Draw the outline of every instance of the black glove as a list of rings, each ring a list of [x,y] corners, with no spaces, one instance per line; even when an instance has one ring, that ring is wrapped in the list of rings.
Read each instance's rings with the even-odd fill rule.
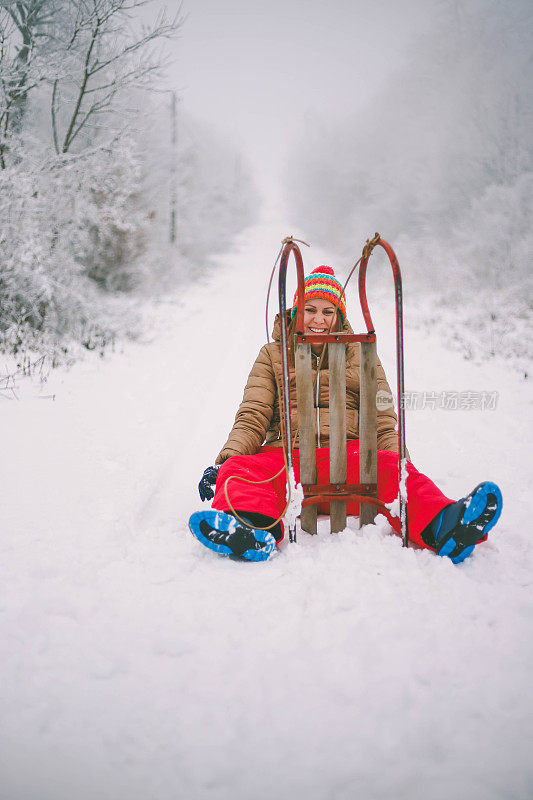
[[[198,486],[199,494],[202,501],[210,500],[214,497],[214,493],[211,487],[215,485],[219,468],[219,466],[209,466],[204,472],[201,480]]]

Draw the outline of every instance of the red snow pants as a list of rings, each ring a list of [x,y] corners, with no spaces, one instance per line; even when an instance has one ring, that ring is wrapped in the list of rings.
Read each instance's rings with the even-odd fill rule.
[[[446,497],[428,477],[419,471],[407,460],[407,516],[410,541],[422,547],[427,547],[419,536],[421,532],[442,508],[454,501]],[[228,477],[237,476],[253,481],[265,480],[279,472],[285,463],[282,448],[264,446],[256,455],[229,457],[219,469],[212,507],[217,510],[231,512],[225,497],[224,484]],[[286,501],[286,473],[284,469],[278,477],[264,483],[252,484],[233,479],[228,485],[228,494],[233,508],[238,512],[257,512],[277,520],[285,507]],[[398,454],[391,451],[377,450],[377,498],[390,504],[398,495]],[[359,483],[359,440],[350,440],[347,444],[347,483]],[[323,485],[330,484],[329,448],[317,448],[317,483]],[[388,511],[379,509],[379,513],[384,513],[395,532],[401,534],[399,519],[390,515]],[[299,462],[299,450],[295,449],[293,454],[296,482],[300,481]],[[359,503],[347,502],[347,514],[359,515]],[[318,504],[318,514],[329,514],[329,503]]]

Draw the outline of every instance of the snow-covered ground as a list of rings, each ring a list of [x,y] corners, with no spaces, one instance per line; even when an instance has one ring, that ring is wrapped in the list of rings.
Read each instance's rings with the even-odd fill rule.
[[[426,408],[407,412],[407,439],[413,462],[451,496],[461,497],[484,478],[502,486],[505,510],[489,541],[460,567],[425,550],[405,549],[383,521],[360,530],[352,517],[344,534],[331,536],[324,518],[317,538],[301,534],[296,545],[284,544],[275,559],[263,564],[231,562],[205,549],[187,532],[186,519],[200,506],[196,486],[204,468],[212,463],[230,428],[250,365],[264,339],[264,298],[269,272],[287,226],[267,222],[247,231],[210,276],[160,305],[152,341],[126,345],[124,352],[53,373],[45,387],[20,382],[18,400],[1,400],[2,481],[0,647],[0,797],[4,800],[346,800],[356,798],[423,800],[524,800],[533,796],[533,636],[533,550],[530,519],[532,399],[528,381],[504,363],[464,361],[418,324],[416,303],[405,299],[407,390],[437,393],[418,402]],[[381,357],[392,383],[394,376],[392,280],[387,293],[374,309]],[[443,392],[499,392],[494,409],[437,409]],[[330,258],[314,249],[304,252],[307,271]]]

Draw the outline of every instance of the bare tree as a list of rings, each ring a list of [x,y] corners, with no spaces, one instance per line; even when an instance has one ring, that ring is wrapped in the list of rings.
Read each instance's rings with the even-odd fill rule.
[[[0,167],[5,168],[5,150],[10,136],[20,134],[27,106],[29,92],[45,79],[47,70],[43,69],[48,54],[49,42],[48,27],[57,11],[58,4],[57,0],[0,0]]]
[[[102,124],[102,117],[117,112],[120,107],[121,97],[127,89],[150,88],[166,66],[166,61],[160,47],[161,40],[175,37],[183,21],[179,11],[173,18],[169,18],[164,10],[158,13],[152,26],[134,29],[134,18],[142,7],[150,4],[153,0],[68,0],[57,36],[62,39],[64,62],[60,72],[52,82],[51,108],[52,136],[56,152],[66,154],[82,131],[87,134]]]

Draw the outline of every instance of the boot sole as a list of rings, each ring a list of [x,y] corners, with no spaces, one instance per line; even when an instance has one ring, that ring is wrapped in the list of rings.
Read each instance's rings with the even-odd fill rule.
[[[454,564],[460,563],[472,554],[477,543],[492,529],[500,518],[503,502],[501,491],[495,483],[485,482],[475,488],[468,497],[460,522],[461,525],[475,526],[479,531],[479,540],[474,544],[469,545],[452,558],[450,554],[457,548],[457,543],[452,535],[437,553],[442,556],[449,556]],[[492,514],[485,524],[480,522],[477,526],[474,524],[487,512]]]
[[[249,529],[254,542],[264,545],[261,549],[251,548],[236,555],[230,546],[213,542],[202,531],[203,523],[213,530],[226,533],[230,533],[235,530],[238,523],[234,517],[221,511],[207,510],[194,513],[189,520],[189,528],[192,534],[206,547],[220,554],[250,561],[264,561],[268,559],[277,546],[274,536],[270,532],[256,529]]]

